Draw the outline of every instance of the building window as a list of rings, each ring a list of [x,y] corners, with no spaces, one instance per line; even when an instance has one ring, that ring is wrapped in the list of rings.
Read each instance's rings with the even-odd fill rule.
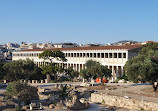
[[[73,53],[71,53],[71,57],[73,57]]]
[[[114,53],[114,58],[117,58],[117,53]]]
[[[123,58],[126,58],[126,53],[123,53]]]
[[[79,53],[77,53],[77,57],[79,57]]]
[[[101,58],[104,58],[104,53],[101,53]]]
[[[94,53],[94,58],[96,58],[96,53]]]
[[[90,53],[90,57],[92,58],[92,53]]]
[[[108,53],[105,53],[105,58],[108,58]]]
[[[118,53],[118,58],[122,58],[122,53]]]
[[[74,57],[76,57],[76,53],[74,53]]]
[[[83,57],[85,57],[85,53],[83,53]]]
[[[82,57],[82,53],[80,53],[80,57]]]
[[[97,57],[100,58],[100,53],[97,53]]]
[[[87,57],[89,57],[89,53],[87,53]]]
[[[109,53],[109,58],[112,58],[112,53]]]

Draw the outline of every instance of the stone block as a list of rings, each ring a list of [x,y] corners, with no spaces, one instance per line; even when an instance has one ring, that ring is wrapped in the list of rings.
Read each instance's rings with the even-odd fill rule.
[[[41,83],[44,83],[44,80],[41,80]]]
[[[35,83],[35,80],[32,80],[32,83]]]
[[[45,83],[48,83],[48,81],[49,80],[45,79]]]
[[[54,107],[54,104],[50,104],[49,107],[51,109],[55,108]]]
[[[7,80],[3,80],[4,84],[5,83],[9,82]]]
[[[28,83],[31,83],[30,79],[29,81],[28,79]]]

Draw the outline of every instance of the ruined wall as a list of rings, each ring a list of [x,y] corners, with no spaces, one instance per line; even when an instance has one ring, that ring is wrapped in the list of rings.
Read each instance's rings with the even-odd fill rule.
[[[145,109],[143,110],[157,111],[158,109],[158,103],[149,102],[145,101],[138,100],[127,98],[115,96],[106,94],[92,93],[91,96],[91,102],[98,103],[104,103],[106,105],[114,106],[119,107],[123,107],[129,109],[133,109],[140,110]]]

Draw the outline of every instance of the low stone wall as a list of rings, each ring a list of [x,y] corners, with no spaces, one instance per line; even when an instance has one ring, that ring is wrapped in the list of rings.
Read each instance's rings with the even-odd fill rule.
[[[143,110],[158,111],[158,103],[149,102],[145,101],[138,100],[129,98],[127,98],[116,96],[105,94],[96,93],[92,93],[91,96],[91,102],[98,103],[102,103],[107,105],[119,107],[123,107],[129,109],[142,110],[143,108]]]

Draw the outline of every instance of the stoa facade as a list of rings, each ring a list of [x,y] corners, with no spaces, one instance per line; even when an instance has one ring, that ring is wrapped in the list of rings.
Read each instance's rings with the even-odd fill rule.
[[[58,49],[64,52],[65,56],[67,60],[66,62],[62,62],[54,59],[53,62],[58,63],[64,67],[68,68],[69,67],[73,67],[74,70],[80,71],[85,68],[86,68],[85,65],[86,61],[90,60],[91,59],[99,62],[103,65],[109,66],[107,67],[112,70],[112,80],[116,80],[116,78],[124,75],[124,66],[127,61],[138,54],[138,53],[141,49],[141,46],[139,45],[129,45],[127,46],[109,46],[91,47],[82,47],[64,48],[56,48],[50,49],[48,50],[53,50],[51,51]],[[13,52],[13,60],[25,59],[28,58],[34,61],[35,64],[39,66],[41,65],[45,65],[45,62],[49,62],[45,60],[39,58],[39,54],[43,52],[43,51],[47,49],[32,49],[28,50],[25,50],[21,51]]]

